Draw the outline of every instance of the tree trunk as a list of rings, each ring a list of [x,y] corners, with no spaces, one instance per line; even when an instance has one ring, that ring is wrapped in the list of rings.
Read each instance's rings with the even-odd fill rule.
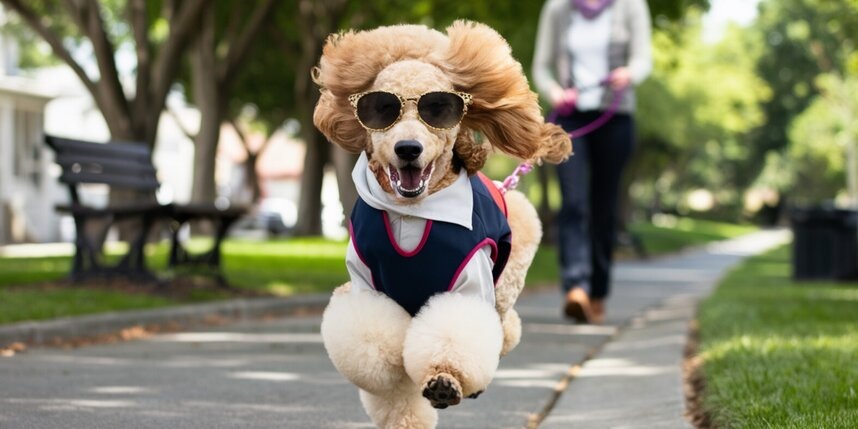
[[[321,193],[324,169],[330,158],[330,144],[322,134],[313,125],[313,113],[320,94],[308,76],[299,76],[296,80],[296,98],[303,101],[297,110],[297,115],[301,125],[301,135],[305,143],[306,147],[298,211],[298,216],[294,231],[296,235],[303,236],[321,235],[322,231],[321,215],[322,211]],[[303,52],[303,63],[307,65],[308,71],[320,52],[321,47],[317,45],[317,49],[306,46]]]
[[[251,197],[250,204],[254,205],[258,203],[262,196],[262,190],[259,176],[256,170],[259,157],[259,153],[252,153],[254,154],[249,154],[245,162],[245,186],[250,191]]]
[[[215,46],[214,11],[211,7],[202,15],[200,32],[194,44],[191,55],[192,85],[194,102],[200,112],[200,127],[195,139],[192,203],[211,203],[216,199],[215,178],[215,169],[217,146],[220,134],[220,127],[223,117],[224,97],[219,88],[217,76],[214,72],[216,64]]]
[[[350,153],[335,145],[331,150],[331,157],[335,170],[338,186],[339,198],[343,208],[343,212],[345,219],[345,226],[346,226],[352,210],[358,196],[354,182],[351,176],[352,171],[358,159],[358,155]]]
[[[208,114],[202,114],[200,129],[195,140],[194,157],[193,184],[191,200],[194,203],[213,203],[216,197],[215,173],[217,146],[220,130],[219,113],[212,112]],[[210,110],[220,110],[213,106]]]
[[[322,231],[321,213],[322,209],[321,195],[324,170],[330,155],[330,145],[321,133],[311,126],[308,130],[305,126],[302,130],[302,136],[306,145],[306,152],[300,192],[298,217],[294,232],[300,236],[314,236],[321,235]]]

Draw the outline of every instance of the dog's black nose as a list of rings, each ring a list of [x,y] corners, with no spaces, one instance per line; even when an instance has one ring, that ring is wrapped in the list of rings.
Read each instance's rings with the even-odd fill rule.
[[[421,143],[415,140],[403,140],[397,142],[394,147],[394,151],[399,158],[404,161],[412,161],[418,158],[422,152],[423,148]]]

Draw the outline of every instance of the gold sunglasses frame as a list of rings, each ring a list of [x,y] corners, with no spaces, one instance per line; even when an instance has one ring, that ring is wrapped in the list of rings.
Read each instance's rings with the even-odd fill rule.
[[[472,104],[473,98],[469,93],[454,91],[429,91],[421,94],[415,97],[404,97],[399,94],[389,91],[374,90],[353,94],[348,96],[348,100],[352,107],[356,119],[362,127],[371,132],[383,132],[388,130],[398,123],[401,119],[405,111],[406,102],[411,101],[417,106],[421,97],[433,93],[444,93],[453,94],[461,98],[464,104],[462,115],[456,123],[450,127],[444,128],[435,127],[427,123],[418,112],[417,116],[421,123],[434,130],[445,131],[454,128],[459,125],[468,111],[468,106]],[[382,129],[372,128],[365,125],[360,119],[358,115],[358,103],[361,98],[366,95],[379,92],[386,93],[396,96],[400,102],[400,110],[396,119],[388,126]]]

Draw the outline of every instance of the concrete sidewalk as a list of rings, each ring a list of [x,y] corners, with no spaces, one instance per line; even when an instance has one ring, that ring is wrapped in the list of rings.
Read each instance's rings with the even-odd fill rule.
[[[9,358],[0,358],[0,428],[158,428],[167,427],[196,428],[372,428],[359,403],[356,389],[341,378],[328,361],[318,333],[319,317],[295,317],[272,320],[243,322],[124,343],[100,345],[71,350],[37,349]],[[685,427],[680,367],[686,331],[696,303],[735,262],[786,240],[785,232],[764,232],[668,258],[619,264],[615,271],[615,290],[608,311],[607,326],[572,326],[560,318],[560,293],[554,290],[523,295],[516,307],[524,320],[523,342],[503,360],[494,382],[483,396],[440,412],[439,428],[523,428],[541,421],[542,428]]]

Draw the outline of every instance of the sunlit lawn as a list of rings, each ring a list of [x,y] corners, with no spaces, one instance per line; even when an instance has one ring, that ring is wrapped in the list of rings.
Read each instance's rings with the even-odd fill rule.
[[[731,238],[756,231],[757,227],[750,225],[740,225],[728,223],[664,216],[657,225],[650,223],[637,223],[631,224],[629,230],[640,239],[647,254],[651,256],[674,252],[692,246],[699,245],[709,242]],[[558,278],[557,252],[555,247],[543,246],[539,250],[528,275],[528,285],[536,284],[556,283]],[[637,256],[632,249],[621,247],[616,250],[622,256]]]
[[[699,316],[702,368],[706,383],[704,405],[719,428],[858,428],[858,283],[792,282],[790,278],[789,247],[784,247],[765,255],[753,258],[727,276],[712,296],[702,304]]]
[[[58,257],[10,257],[0,258],[0,323],[132,308],[149,308],[173,304],[225,298],[229,295],[213,287],[196,289],[179,297],[168,294],[135,293],[132,287],[118,291],[103,287],[98,288],[64,285],[56,285],[56,281],[65,277],[71,265],[71,257]],[[227,280],[234,287],[263,294],[284,296],[299,293],[326,293],[349,279],[344,262],[347,242],[302,238],[259,241],[232,239],[224,242],[222,259]],[[663,226],[639,224],[632,227],[651,254],[664,253],[702,242],[731,237],[754,229],[726,224],[681,219],[674,224]],[[557,278],[557,256],[554,248],[547,246],[540,249],[529,273],[528,285],[554,284]],[[168,278],[186,274],[170,272],[166,266],[168,247],[164,243],[147,248],[147,260],[153,270]],[[204,248],[206,243],[193,241],[194,248]]]
[[[71,266],[71,256],[37,258],[31,257],[0,257],[0,323],[23,320],[45,319],[54,317],[135,308],[150,308],[175,304],[225,298],[230,295],[216,288],[210,279],[211,287],[192,290],[179,297],[168,294],[135,293],[133,288],[123,288],[120,292],[106,287],[85,287],[80,285],[54,284],[66,276]],[[273,295],[328,291],[347,280],[347,273],[343,262],[346,243],[319,239],[291,239],[285,240],[253,241],[229,240],[224,243],[222,259],[226,278],[232,287]],[[168,246],[164,243],[147,247],[147,261],[153,270],[164,277],[188,276],[185,272],[176,273],[167,271]],[[206,248],[206,243],[194,242],[192,248]]]

